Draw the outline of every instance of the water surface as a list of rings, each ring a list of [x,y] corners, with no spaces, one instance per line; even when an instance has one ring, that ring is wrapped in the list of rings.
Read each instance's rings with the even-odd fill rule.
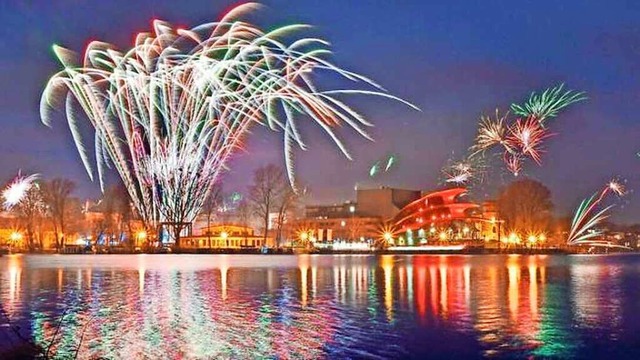
[[[395,256],[304,255],[300,256],[221,255],[92,255],[30,256],[15,255],[0,257],[0,302],[6,315],[0,319],[0,349],[6,350],[21,344],[9,326],[19,326],[21,335],[44,348],[52,344],[49,354],[61,359],[76,356],[80,358],[215,358],[432,358],[533,357],[584,358],[589,357],[640,358],[640,256],[433,256],[429,255]]]

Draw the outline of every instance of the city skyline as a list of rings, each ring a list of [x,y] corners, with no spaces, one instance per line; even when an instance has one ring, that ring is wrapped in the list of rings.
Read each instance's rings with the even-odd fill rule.
[[[298,177],[309,184],[316,202],[328,203],[352,199],[354,183],[363,187],[388,186],[431,190],[439,186],[440,170],[450,158],[461,158],[474,137],[479,116],[524,100],[531,91],[564,82],[572,88],[587,91],[588,100],[567,111],[553,126],[558,135],[549,141],[543,165],[528,164],[524,172],[551,188],[559,214],[569,214],[590,190],[615,175],[627,180],[631,192],[639,184],[636,137],[640,132],[634,118],[633,103],[638,97],[638,45],[640,34],[632,23],[640,9],[627,6],[570,3],[547,14],[545,4],[462,6],[415,4],[344,4],[324,1],[321,7],[308,2],[285,5],[283,1],[267,1],[267,8],[255,15],[258,24],[302,22],[315,26],[308,33],[325,37],[332,43],[336,64],[372,77],[390,91],[421,107],[421,113],[387,101],[354,98],[353,104],[377,125],[373,130],[374,144],[359,138],[353,133],[342,132],[355,161],[345,160],[311,125],[302,128],[311,152],[296,151]],[[0,136],[2,151],[10,155],[0,159],[0,178],[7,180],[18,170],[41,173],[48,178],[65,176],[80,184],[79,196],[98,197],[99,185],[88,181],[62,117],[49,130],[40,123],[36,105],[48,77],[59,68],[50,49],[55,42],[82,53],[88,39],[108,41],[123,47],[131,46],[133,34],[148,30],[154,17],[187,27],[216,19],[231,3],[192,2],[185,7],[166,1],[145,1],[124,7],[121,1],[96,6],[68,1],[47,6],[2,4],[3,41],[0,46],[5,55],[0,72],[5,97],[0,102],[6,130]],[[248,141],[247,154],[237,154],[230,172],[221,177],[228,190],[244,190],[255,168],[269,162],[283,165],[281,138],[266,135],[266,129],[253,129],[258,134]],[[632,192],[614,213],[614,220],[633,223],[640,213]],[[393,171],[372,180],[368,177],[370,165],[392,153],[399,159]],[[492,182],[493,187],[475,194],[479,201],[498,187],[513,178],[508,174]],[[115,30],[113,19],[120,19]],[[340,175],[330,170],[341,168]]]

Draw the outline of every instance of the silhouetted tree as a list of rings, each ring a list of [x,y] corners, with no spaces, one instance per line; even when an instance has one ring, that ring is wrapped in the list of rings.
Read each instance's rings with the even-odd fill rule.
[[[290,187],[283,168],[270,164],[257,169],[254,173],[254,181],[249,190],[249,199],[256,215],[262,219],[264,228],[264,241],[266,244],[267,235],[269,228],[269,217],[270,213],[278,213],[276,224],[280,222],[280,225],[291,201]],[[276,228],[277,236],[280,229]]]
[[[45,204],[43,200],[43,196],[40,184],[34,183],[32,187],[27,191],[25,196],[16,206],[13,211],[18,217],[22,226],[26,231],[26,238],[29,251],[33,251],[37,247],[42,248],[41,236],[38,236],[40,232],[42,220],[45,213]]]
[[[528,233],[535,233],[546,232],[549,228],[552,214],[553,204],[551,200],[551,191],[541,183],[537,181],[529,179],[524,179],[513,182],[501,191],[497,203],[500,216],[505,222],[506,229],[509,231],[514,231],[525,237]]]
[[[70,196],[75,188],[75,184],[72,180],[58,178],[42,183],[42,193],[44,202],[47,208],[48,215],[52,221],[55,234],[56,248],[59,253],[64,245],[64,239],[66,232],[66,221],[68,212],[67,212]]]

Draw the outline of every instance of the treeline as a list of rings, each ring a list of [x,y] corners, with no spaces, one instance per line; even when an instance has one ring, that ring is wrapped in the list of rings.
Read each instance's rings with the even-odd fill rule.
[[[28,251],[36,251],[45,249],[45,239],[52,239],[56,251],[60,252],[68,244],[71,237],[77,234],[90,239],[97,246],[97,239],[103,239],[102,244],[108,247],[113,240],[120,245],[133,247],[137,234],[143,231],[149,234],[149,241],[155,240],[155,229],[149,228],[148,224],[143,224],[137,215],[126,188],[120,184],[109,186],[97,202],[85,202],[76,196],[77,184],[72,180],[59,178],[48,180],[37,180],[29,189],[21,201],[9,210],[9,220],[5,217],[3,227],[17,229],[22,235],[22,242]],[[287,219],[297,217],[302,193],[294,191],[283,168],[270,164],[254,170],[253,182],[246,190],[246,196],[238,195],[240,199],[231,206],[225,199],[230,195],[224,193],[221,181],[214,184],[200,212],[199,220],[205,220],[208,228],[215,223],[228,223],[233,222],[246,227],[256,226],[266,239],[271,227],[271,234],[279,243],[285,235],[283,231]]]

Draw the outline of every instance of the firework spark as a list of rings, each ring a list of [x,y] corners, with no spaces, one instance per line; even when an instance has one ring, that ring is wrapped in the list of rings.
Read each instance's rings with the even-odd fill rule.
[[[396,157],[392,155],[390,155],[386,163],[385,170],[383,171],[388,172],[396,162]]]
[[[19,204],[25,197],[27,193],[31,188],[36,180],[38,179],[39,175],[35,174],[28,176],[23,176],[19,171],[18,174],[7,186],[2,192],[3,204],[4,209],[11,210],[15,206]]]
[[[540,94],[532,93],[527,101],[522,105],[512,104],[511,109],[515,114],[524,117],[532,117],[538,120],[540,125],[544,126],[545,119],[556,117],[559,111],[568,106],[574,103],[582,101],[587,99],[584,92],[576,92],[571,90],[563,91],[564,83],[560,85],[546,90]]]
[[[487,116],[481,116],[481,118],[474,146],[471,147],[472,155],[483,152],[496,145],[503,145],[507,150],[511,150],[508,142],[507,141],[508,129],[506,126],[506,122],[507,114],[500,116],[497,109],[495,119]]]
[[[504,162],[507,169],[509,171],[516,177],[520,174],[523,165],[523,161],[522,156],[518,153],[513,153],[505,152],[503,155]]]
[[[455,163],[447,167],[443,171],[443,175],[444,173],[446,183],[465,184],[471,181],[474,175],[472,166],[469,162],[461,161],[462,162]]]
[[[609,217],[609,211],[615,205],[609,205],[603,208],[599,208],[606,197],[610,192],[620,196],[624,195],[624,186],[616,180],[610,180],[600,192],[596,192],[590,197],[582,201],[577,209],[573,218],[567,242],[570,245],[577,245],[591,242],[593,239],[602,235],[602,230],[595,227],[600,224]]]
[[[548,130],[543,127],[538,120],[532,117],[525,119],[517,119],[513,125],[509,127],[509,134],[507,141],[515,148],[519,149],[522,154],[531,158],[539,165],[541,165],[541,156],[543,140],[553,135],[548,132]]]
[[[330,53],[326,40],[306,37],[286,44],[280,40],[308,27],[304,25],[289,25],[267,32],[237,18],[259,6],[250,2],[234,8],[219,21],[198,26],[190,30],[174,29],[167,22],[153,21],[153,33],[138,33],[133,47],[124,53],[103,42],[92,41],[85,51],[82,64],[74,63],[71,51],[54,45],[54,50],[64,69],[49,80],[41,100],[41,119],[48,126],[51,122],[50,108],[62,106],[81,159],[92,180],[94,162],[101,187],[107,166],[113,165],[122,179],[134,204],[143,220],[152,226],[161,222],[190,222],[195,218],[214,183],[227,164],[230,157],[242,144],[252,125],[261,124],[273,130],[282,130],[288,177],[294,184],[293,147],[305,148],[296,120],[301,116],[310,119],[324,130],[348,158],[349,153],[333,129],[344,123],[366,138],[370,138],[363,128],[371,125],[361,115],[337,98],[346,94],[361,94],[387,97],[414,106],[385,92],[379,85],[364,77],[337,67],[324,58]],[[330,71],[351,81],[367,84],[374,90],[318,90],[310,75],[318,71]],[[94,160],[88,153],[79,126],[78,112],[84,112],[94,130]]]
[[[507,114],[500,116],[497,109],[495,118],[482,116],[480,122],[474,145],[470,148],[471,157],[495,148],[499,148],[506,166],[516,177],[520,172],[526,159],[532,159],[536,164],[541,165],[544,140],[554,135],[545,128],[545,120],[557,116],[559,111],[572,104],[586,99],[583,92],[563,91],[564,84],[553,88],[549,88],[540,94],[533,93],[524,105],[511,104],[511,109],[514,114],[521,117],[510,121]]]

